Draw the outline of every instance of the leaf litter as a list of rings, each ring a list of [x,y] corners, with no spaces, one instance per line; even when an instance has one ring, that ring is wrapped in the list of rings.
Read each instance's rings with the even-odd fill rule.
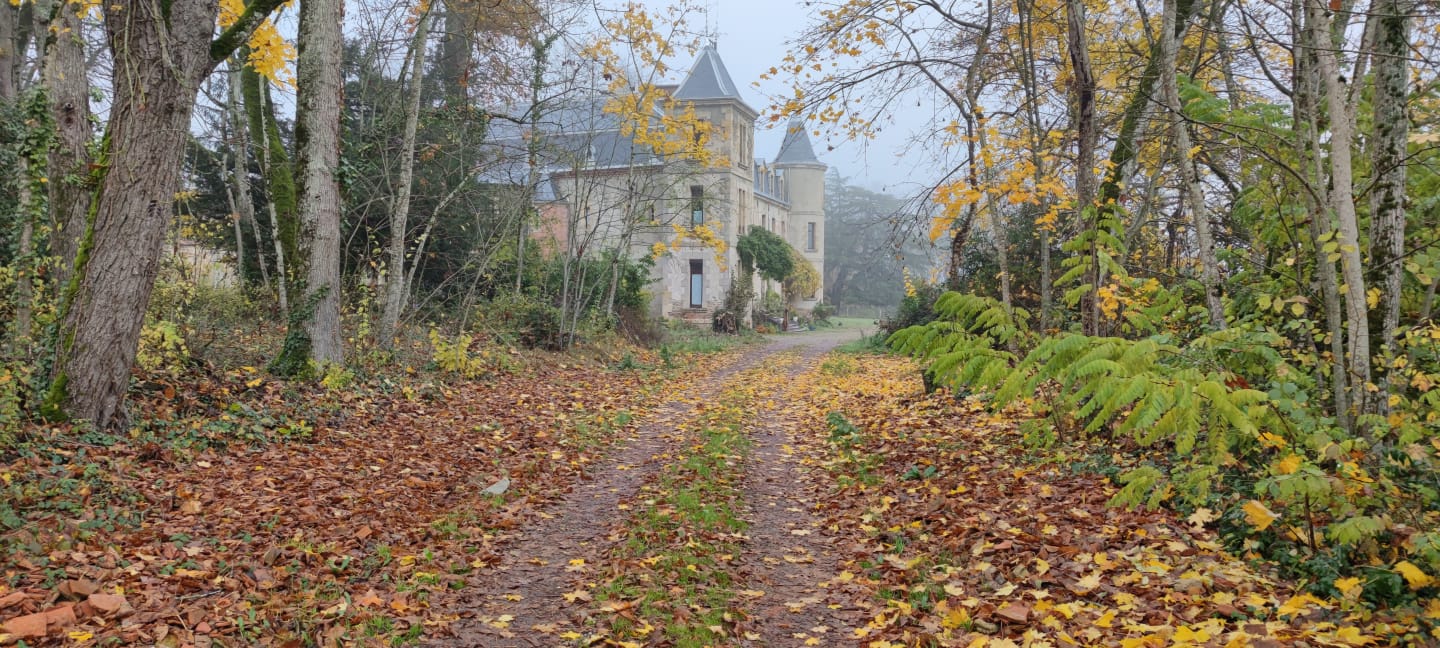
[[[661,396],[659,387],[688,383],[684,374],[622,371],[565,356],[537,358],[479,381],[431,382],[413,373],[403,387],[291,392],[284,383],[262,381],[240,372],[188,389],[155,389],[143,406],[148,415],[171,426],[171,436],[152,442],[99,439],[52,427],[44,448],[0,468],[11,499],[4,508],[12,516],[23,515],[4,538],[6,580],[0,583],[0,643],[192,646],[245,644],[280,645],[411,642],[456,620],[439,602],[499,558],[498,542],[541,515],[541,509],[594,469],[593,465]],[[261,411],[288,411],[284,422],[306,434],[294,438],[236,441],[235,430],[247,429]],[[692,371],[702,375],[725,360],[715,356]],[[502,495],[483,492],[498,481],[510,485]],[[314,416],[310,425],[295,424],[304,411]]]

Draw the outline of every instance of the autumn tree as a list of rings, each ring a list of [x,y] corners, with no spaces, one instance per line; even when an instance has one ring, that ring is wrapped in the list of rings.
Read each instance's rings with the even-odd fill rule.
[[[102,168],[90,217],[81,236],[71,279],[63,295],[52,382],[46,410],[51,417],[67,416],[87,420],[100,427],[114,427],[123,423],[122,404],[128,385],[146,305],[156,276],[184,144],[200,83],[256,30],[281,0],[253,0],[215,35],[219,6],[204,0],[178,0],[168,3],[107,4],[101,8],[111,57],[128,64],[115,67],[110,117],[98,165]]]

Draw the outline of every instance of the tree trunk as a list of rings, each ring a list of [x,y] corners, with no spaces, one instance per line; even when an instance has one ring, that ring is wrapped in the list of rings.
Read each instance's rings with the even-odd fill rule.
[[[15,99],[17,88],[15,81],[15,74],[17,59],[17,31],[20,11],[18,6],[7,3],[0,3],[0,104],[7,103]]]
[[[967,218],[953,226],[947,269],[946,287],[950,290],[960,290],[960,269],[963,263],[963,252],[973,221]]]
[[[1098,228],[1098,216],[1094,206],[1095,190],[1094,160],[1096,141],[1095,100],[1096,86],[1088,46],[1085,21],[1085,8],[1082,0],[1066,0],[1065,13],[1067,28],[1067,49],[1071,66],[1077,137],[1075,193],[1075,210],[1091,223],[1086,226]],[[1092,239],[1090,250],[1091,260],[1085,278],[1090,287],[1086,295],[1081,301],[1083,330],[1088,335],[1098,335],[1100,328],[1100,318],[1098,292],[1101,281],[1097,239]]]
[[[387,349],[393,345],[400,316],[406,305],[408,289],[405,272],[408,222],[412,190],[414,162],[423,80],[423,68],[431,14],[427,11],[419,17],[409,58],[409,95],[406,99],[404,128],[400,153],[400,166],[395,195],[391,204],[388,278],[385,305],[382,316],[380,331],[381,345]]]
[[[303,325],[310,342],[311,358],[321,363],[339,364],[344,361],[340,319],[341,290],[340,277],[340,234],[341,200],[338,176],[340,157],[340,123],[343,95],[341,68],[343,37],[343,0],[305,0],[301,3],[297,73],[298,84],[296,133],[300,196],[298,208],[306,250],[302,256],[306,271],[303,310],[310,313]]]
[[[1173,129],[1175,161],[1179,169],[1185,198],[1190,207],[1192,222],[1195,228],[1201,265],[1201,279],[1211,326],[1222,331],[1226,326],[1219,288],[1219,271],[1215,251],[1215,245],[1200,179],[1192,157],[1189,129],[1179,97],[1176,62],[1180,42],[1186,30],[1186,25],[1176,24],[1177,9],[1175,0],[1166,0],[1164,7],[1161,33],[1163,53],[1161,71],[1164,96]]]
[[[51,180],[48,184],[51,209],[50,249],[56,258],[56,284],[63,287],[68,281],[92,197],[92,189],[83,181],[89,177],[90,145],[94,136],[90,120],[88,74],[82,30],[82,21],[73,5],[68,2],[58,2],[49,23],[50,36],[45,48],[43,75],[55,128],[56,144],[51,150],[48,163]]]
[[[281,138],[268,81],[251,66],[245,66],[241,72],[243,98],[251,137],[265,182],[265,192],[272,230],[276,259],[275,266],[282,310],[288,312],[289,285],[300,278],[302,273],[296,270],[304,265],[299,248],[299,224],[296,214],[296,192],[294,172],[288,153]]]
[[[234,186],[227,182],[225,188],[227,204],[229,208],[236,248],[236,272],[237,284],[243,288],[245,273],[245,246],[243,242],[242,217],[235,198]],[[221,168],[230,167],[229,154],[222,156]]]
[[[1338,252],[1340,257],[1346,307],[1348,365],[1352,386],[1350,403],[1358,415],[1367,411],[1367,386],[1371,381],[1369,335],[1366,295],[1359,239],[1358,217],[1354,201],[1352,147],[1354,121],[1334,51],[1325,45],[1315,48],[1318,67],[1316,71],[1322,80],[1330,123],[1329,160],[1331,189],[1330,208],[1336,217]],[[1306,0],[1316,31],[1315,42],[1328,44],[1330,18],[1318,0]]]
[[[1376,23],[1375,48],[1372,58],[1374,74],[1374,132],[1370,140],[1372,173],[1375,179],[1371,194],[1371,262],[1381,273],[1382,340],[1386,363],[1384,385],[1386,394],[1396,387],[1393,362],[1397,355],[1397,333],[1400,322],[1401,295],[1404,272],[1404,240],[1406,225],[1405,199],[1407,170],[1405,166],[1409,121],[1406,109],[1408,95],[1409,15],[1415,6],[1410,0],[1380,0],[1373,8]],[[1388,399],[1380,397],[1378,405],[1381,411],[1388,411]]]
[[[240,108],[240,89],[242,82],[241,65],[236,57],[230,60],[229,87],[227,111],[234,134],[231,146],[235,152],[231,169],[231,178],[236,196],[236,205],[240,216],[249,226],[255,241],[256,262],[261,276],[262,282],[267,288],[270,284],[270,275],[263,251],[263,239],[255,213],[249,179],[248,162],[249,141],[247,125]]]
[[[274,121],[266,118],[269,109],[260,108],[261,121],[255,132],[264,139],[257,145],[261,171],[264,177],[267,195],[267,208],[275,257],[277,295],[281,311],[288,317],[291,311],[288,298],[291,279],[295,274],[294,265],[298,260],[297,255],[287,254],[286,236],[279,213],[282,203],[288,206],[293,204],[293,185],[288,185],[282,178],[288,176],[289,171],[271,172],[278,166],[288,166],[288,161],[278,164],[272,157],[275,153],[275,149],[265,143],[270,139],[264,135],[267,131],[267,124]]]
[[[39,266],[36,262],[34,238],[34,223],[37,207],[34,203],[36,197],[32,187],[31,170],[27,159],[23,155],[18,162],[18,173],[20,180],[16,200],[21,222],[17,253],[14,265],[16,270],[15,325],[11,341],[16,352],[25,353],[32,338],[34,290],[34,275]]]
[[[1044,179],[1044,161],[1039,111],[1033,28],[1033,0],[1023,0],[1017,3],[1017,12],[1022,60],[1021,85],[1026,107],[1030,147],[1029,151],[1033,168],[1033,181],[1038,191]],[[1050,245],[1053,225],[1042,224],[1037,227],[1040,252],[1040,304],[1039,331],[1049,331],[1053,304],[1052,286],[1053,282]],[[1034,208],[1037,219],[1047,213],[1048,201],[1043,200]]]
[[[235,24],[212,41],[218,6],[204,0],[173,0],[168,3],[102,3],[107,40],[114,60],[127,62],[113,69],[113,99],[101,166],[105,171],[77,250],[74,274],[62,297],[53,381],[42,411],[47,418],[79,417],[101,428],[117,428],[125,421],[121,411],[149,297],[156,277],[180,173],[183,149],[200,83],[282,0],[254,0]]]
[[[1315,274],[1322,296],[1332,358],[1330,384],[1337,423],[1346,431],[1354,431],[1349,406],[1347,372],[1345,359],[1343,311],[1334,264],[1324,249],[1326,237],[1334,230],[1329,214],[1318,194],[1324,187],[1324,173],[1321,159],[1317,121],[1319,117],[1319,81],[1316,76],[1317,65],[1315,47],[1316,30],[1311,27],[1307,10],[1298,9],[1292,21],[1296,26],[1296,41],[1302,54],[1295,57],[1294,88],[1294,126],[1298,158],[1302,161],[1308,191],[1303,192],[1310,215],[1308,228],[1315,257]]]

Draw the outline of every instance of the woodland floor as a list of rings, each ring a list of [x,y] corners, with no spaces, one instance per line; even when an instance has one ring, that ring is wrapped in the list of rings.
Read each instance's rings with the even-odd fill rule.
[[[59,437],[52,450],[20,456],[0,472],[27,525],[7,535],[0,596],[0,642],[36,645],[285,646],[337,645],[538,646],[1035,646],[1350,646],[1428,642],[1440,604],[1421,611],[1375,614],[1352,600],[1321,600],[1219,549],[1212,516],[1109,509],[1104,505],[1117,488],[1103,473],[1127,458],[1094,453],[1078,440],[1061,448],[1037,449],[1012,418],[947,394],[924,394],[915,366],[904,359],[830,352],[858,335],[851,330],[785,335],[668,369],[655,357],[597,363],[555,356],[522,362],[484,378],[347,398],[314,413],[304,439],[238,447],[214,441],[215,421],[254,425],[247,407],[224,406],[153,441]],[[238,374],[213,399],[304,397]],[[181,391],[157,384],[149,412],[204,410]]]

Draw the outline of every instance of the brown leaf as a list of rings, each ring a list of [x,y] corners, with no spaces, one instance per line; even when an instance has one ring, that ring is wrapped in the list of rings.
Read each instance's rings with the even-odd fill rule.
[[[22,591],[18,591],[5,595],[4,597],[0,597],[0,609],[4,609],[18,604],[23,602],[28,598],[26,593]]]
[[[103,613],[115,613],[127,606],[127,602],[124,596],[99,593],[94,593],[89,596],[87,600],[91,606]]]
[[[46,615],[42,613],[36,613],[15,618],[6,622],[1,626],[6,634],[9,634],[17,638],[38,637],[45,637],[47,625]]]
[[[1006,620],[1017,623],[1026,623],[1030,612],[1029,608],[1023,605],[1012,603],[1001,608],[996,611],[996,615]]]
[[[374,589],[371,589],[356,599],[355,601],[358,606],[365,607],[377,607],[383,605],[383,599],[380,598]]]
[[[77,623],[77,618],[74,610],[74,606],[68,604],[49,609],[43,612],[47,623],[62,628],[70,627]]]
[[[84,579],[78,579],[76,580],[66,580],[61,582],[56,589],[63,596],[77,600],[82,599],[100,590],[100,585],[96,582]]]

